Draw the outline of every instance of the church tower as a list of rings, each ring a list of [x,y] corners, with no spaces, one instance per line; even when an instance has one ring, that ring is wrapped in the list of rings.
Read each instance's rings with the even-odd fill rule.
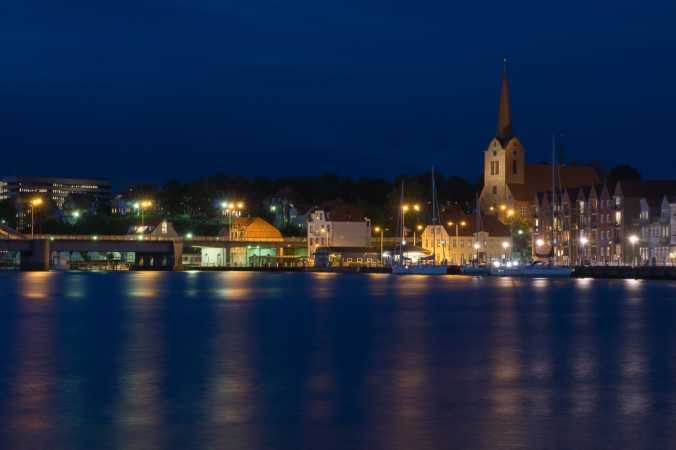
[[[506,64],[502,73],[500,97],[499,101],[496,134],[484,151],[484,185],[480,197],[481,210],[487,213],[503,204],[509,206],[513,204],[508,185],[523,185],[525,181],[525,150],[513,133],[511,112],[509,96],[509,87]]]

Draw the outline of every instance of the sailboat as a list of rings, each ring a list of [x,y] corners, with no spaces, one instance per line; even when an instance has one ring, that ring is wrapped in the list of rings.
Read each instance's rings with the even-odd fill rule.
[[[432,170],[432,203],[433,215],[432,219],[433,231],[433,248],[432,263],[420,262],[414,263],[404,257],[403,250],[403,246],[405,242],[405,230],[404,215],[402,211],[401,221],[402,231],[402,240],[400,249],[399,261],[392,265],[392,273],[400,275],[408,274],[431,275],[442,275],[447,273],[447,265],[436,264],[436,236],[437,226],[439,222],[438,217],[438,207],[436,195],[436,186],[434,172],[434,167]],[[402,204],[403,202],[403,181],[402,183]]]

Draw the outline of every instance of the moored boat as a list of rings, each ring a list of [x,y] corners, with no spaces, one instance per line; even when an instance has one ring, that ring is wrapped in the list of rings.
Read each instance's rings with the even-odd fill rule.
[[[405,264],[396,264],[392,266],[392,273],[401,275],[404,274],[435,275],[441,275],[447,273],[447,267],[443,265],[425,264]]]
[[[461,274],[465,275],[478,276],[490,275],[490,268],[485,265],[464,265],[459,268]]]

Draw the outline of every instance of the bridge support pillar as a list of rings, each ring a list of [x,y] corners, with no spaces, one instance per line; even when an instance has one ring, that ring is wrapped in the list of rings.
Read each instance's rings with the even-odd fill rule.
[[[21,253],[21,270],[32,271],[48,271],[50,267],[50,242],[45,239],[37,239],[31,241],[31,251]]]
[[[173,260],[172,271],[179,271],[183,270],[182,259],[184,246],[183,242],[174,240],[173,243]]]

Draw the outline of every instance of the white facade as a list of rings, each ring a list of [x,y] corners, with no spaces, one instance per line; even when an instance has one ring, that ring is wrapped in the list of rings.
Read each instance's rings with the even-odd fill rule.
[[[449,234],[445,226],[439,225],[428,225],[423,232],[421,239],[422,247],[434,254],[436,263],[454,265],[460,265],[469,263],[478,259],[483,262],[506,259],[510,257],[513,244],[510,236],[491,236],[485,231],[474,233],[459,232],[457,236],[453,233]]]
[[[662,199],[658,207],[651,208],[647,200],[643,197],[640,201],[640,226],[641,224],[638,258],[638,263],[642,265],[668,265],[674,262],[672,257],[676,243],[676,204],[670,204],[665,195]]]
[[[371,234],[371,225],[370,220],[366,218],[361,221],[329,221],[325,210],[316,210],[309,215],[307,225],[308,258],[313,259],[316,249],[320,247],[369,247]]]

